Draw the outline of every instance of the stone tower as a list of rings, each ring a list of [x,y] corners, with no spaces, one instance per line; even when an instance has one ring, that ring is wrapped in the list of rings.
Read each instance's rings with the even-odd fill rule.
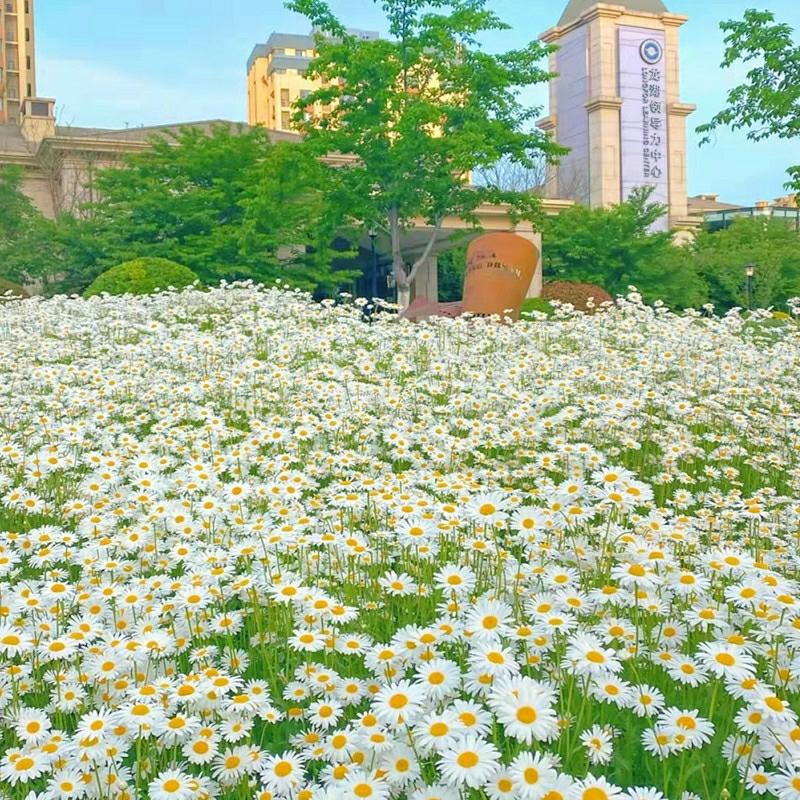
[[[670,214],[657,225],[662,229],[687,225],[686,120],[696,107],[680,102],[680,58],[679,29],[689,18],[668,11],[662,0],[630,0],[624,3],[599,3],[592,0],[570,0],[557,26],[542,34],[541,40],[560,46],[551,59],[550,70],[559,75],[550,84],[550,115],[537,124],[571,152],[551,171],[548,180],[549,196],[571,199],[596,207],[625,201],[634,188],[648,184],[654,187],[653,199],[668,205]]]

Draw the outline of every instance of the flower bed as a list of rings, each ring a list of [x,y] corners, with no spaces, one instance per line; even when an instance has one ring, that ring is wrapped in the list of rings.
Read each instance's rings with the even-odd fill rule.
[[[32,789],[53,798],[350,798],[584,800],[707,798],[800,797],[800,583],[800,333],[792,319],[771,325],[649,309],[631,299],[606,312],[503,325],[457,319],[417,325],[378,315],[366,324],[357,308],[315,304],[297,294],[235,287],[130,298],[28,300],[0,305],[0,777],[5,795],[22,800]]]

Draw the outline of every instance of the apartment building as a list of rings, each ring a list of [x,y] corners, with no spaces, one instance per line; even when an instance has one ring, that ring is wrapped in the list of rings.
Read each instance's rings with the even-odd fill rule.
[[[34,0],[0,0],[0,123],[16,123],[20,121],[23,104],[25,100],[36,96],[34,13]]]
[[[306,71],[316,55],[316,42],[313,34],[307,35],[280,33],[272,33],[266,42],[255,46],[247,63],[247,74],[248,124],[253,125],[262,125],[272,130],[287,132],[293,131],[292,118],[294,111],[293,104],[325,84],[306,78]],[[378,38],[378,33],[372,31],[350,30],[351,34],[370,40]],[[314,109],[316,114],[324,114],[327,108]]]

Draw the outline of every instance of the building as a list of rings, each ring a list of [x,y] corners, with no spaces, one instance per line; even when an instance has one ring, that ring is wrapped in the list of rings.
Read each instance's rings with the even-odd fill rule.
[[[680,54],[679,31],[688,18],[668,11],[662,0],[634,0],[608,4],[593,0],[569,0],[557,25],[539,38],[560,48],[551,57],[550,70],[558,75],[550,84],[549,115],[537,124],[558,142],[570,148],[570,152],[549,175],[548,196],[570,198],[597,208],[625,201],[635,187],[653,186],[653,199],[667,205],[670,211],[658,228],[695,228],[697,223],[689,217],[687,200],[686,119],[696,108],[680,100]]]
[[[95,187],[93,177],[99,169],[119,165],[125,156],[148,149],[153,136],[174,134],[183,128],[198,128],[209,133],[216,125],[229,125],[233,131],[248,128],[241,123],[216,120],[138,128],[108,129],[68,127],[56,125],[52,100],[35,98],[24,101],[19,124],[0,124],[0,165],[16,165],[24,170],[23,189],[42,213],[49,217],[65,212],[79,215],[83,204],[94,199]],[[460,236],[460,244],[469,225],[457,217],[448,217],[438,231],[436,245],[417,277],[414,295],[438,301],[438,253],[453,247],[453,237]],[[506,207],[485,205],[475,211],[481,226],[486,232],[512,230],[531,241],[541,250],[541,235],[530,222],[512,220]],[[375,268],[381,273],[386,293],[390,246],[383,236],[377,237],[375,262],[371,254],[373,242],[365,234],[359,243],[360,259],[366,277]],[[426,220],[420,219],[406,234],[404,250],[409,259],[418,257],[424,250],[432,229]],[[557,214],[570,205],[567,201],[543,200],[545,213]],[[283,131],[271,131],[272,141],[297,141],[298,135]],[[531,290],[532,297],[541,293],[542,273],[538,269]],[[358,291],[367,294],[370,284],[366,278]],[[331,163],[343,163],[344,156],[331,156]]]
[[[34,26],[34,0],[0,0],[0,124],[20,121],[24,100],[36,96],[35,45]]]
[[[744,206],[720,202],[717,195],[704,194],[689,199],[690,214],[698,218],[707,229],[712,232],[726,229],[738,218],[765,218],[783,221],[800,233],[800,213],[795,194],[779,198],[771,202],[765,200],[757,201],[753,206]]]
[[[125,156],[148,149],[153,136],[170,136],[185,128],[198,128],[209,133],[215,126],[224,125],[234,130],[247,128],[243,124],[220,119],[196,122],[176,123],[158,126],[116,129],[87,128],[57,125],[54,114],[54,100],[41,98],[29,98],[23,102],[20,122],[0,124],[0,166],[15,165],[24,169],[23,190],[45,216],[52,218],[61,213],[80,214],[82,205],[94,199],[94,174],[100,169],[119,165]],[[297,140],[297,135],[271,131],[272,141]]]
[[[288,132],[293,130],[291,118],[295,111],[293,104],[325,84],[319,81],[307,79],[304,74],[316,54],[316,44],[314,36],[282,33],[272,33],[266,43],[255,46],[247,63],[247,93],[248,101],[247,116],[249,125],[262,125],[273,130]],[[378,32],[350,30],[350,33],[369,40],[378,38]],[[315,110],[324,115],[325,107]]]

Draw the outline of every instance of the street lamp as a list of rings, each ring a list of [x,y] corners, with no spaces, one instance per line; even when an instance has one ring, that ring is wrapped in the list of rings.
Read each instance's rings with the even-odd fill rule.
[[[747,295],[748,309],[752,311],[753,301],[753,280],[755,272],[755,265],[751,263],[746,266],[745,271],[747,282]]]
[[[377,230],[371,229],[369,233],[371,244],[371,253],[372,259],[370,287],[371,299],[374,301],[378,294],[378,266],[376,246]]]

